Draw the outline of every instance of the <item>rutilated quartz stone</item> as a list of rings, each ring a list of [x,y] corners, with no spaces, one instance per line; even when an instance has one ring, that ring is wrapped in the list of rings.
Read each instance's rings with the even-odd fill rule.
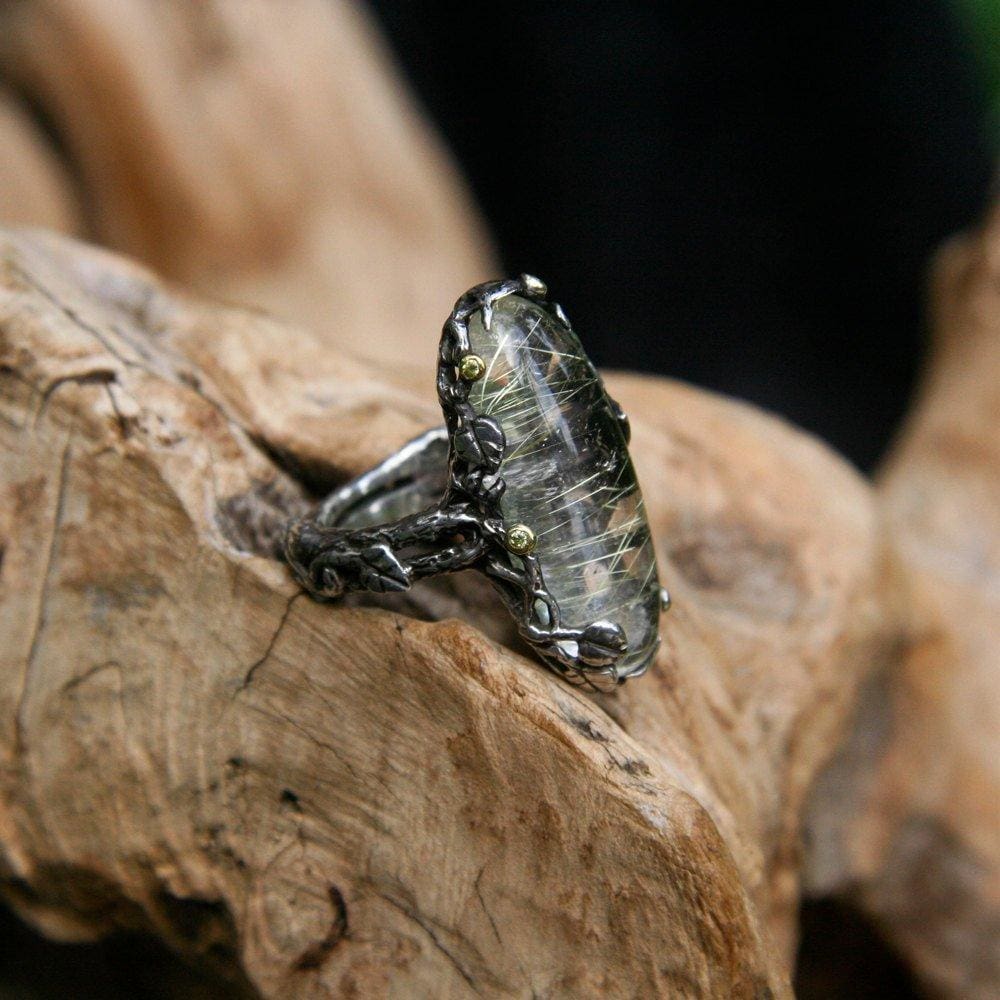
[[[485,329],[481,311],[469,318],[470,349],[485,361],[486,373],[471,387],[469,401],[477,415],[489,415],[500,421],[508,446],[499,472],[508,486],[499,506],[506,525],[529,525],[537,540],[534,551],[539,559],[547,589],[559,605],[562,627],[582,628],[598,620],[617,622],[625,631],[629,648],[616,665],[618,677],[642,672],[657,649],[660,594],[655,555],[640,490],[629,455],[625,435],[600,378],[573,331],[544,307],[521,296],[507,296],[493,303],[490,330]]]

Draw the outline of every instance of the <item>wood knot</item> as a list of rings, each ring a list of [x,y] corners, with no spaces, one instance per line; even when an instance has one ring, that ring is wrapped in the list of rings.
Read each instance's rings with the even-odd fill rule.
[[[294,963],[294,968],[299,971],[315,969],[321,966],[335,946],[348,934],[348,917],[346,904],[342,894],[336,886],[330,885],[327,890],[333,913],[332,920],[327,934],[318,942],[307,948]]]

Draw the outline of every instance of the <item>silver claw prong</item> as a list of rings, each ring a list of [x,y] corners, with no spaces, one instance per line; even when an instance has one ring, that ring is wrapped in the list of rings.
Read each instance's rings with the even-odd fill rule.
[[[609,395],[609,400],[615,417],[624,434],[625,438],[626,444],[630,444],[631,440],[631,427],[629,419],[627,415],[619,402]]]
[[[525,273],[520,275],[520,281],[524,292],[528,297],[540,300],[544,300],[548,292],[546,284],[540,279],[533,275]]]

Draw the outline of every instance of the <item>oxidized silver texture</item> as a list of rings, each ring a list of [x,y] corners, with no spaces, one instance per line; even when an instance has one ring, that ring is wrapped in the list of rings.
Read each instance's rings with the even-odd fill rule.
[[[657,650],[661,592],[643,503],[628,453],[628,421],[585,355],[560,306],[547,302],[545,285],[524,274],[519,279],[478,285],[459,299],[442,332],[436,381],[446,426],[419,436],[382,464],[330,494],[313,517],[292,522],[286,534],[285,554],[298,580],[316,598],[334,598],[350,590],[400,591],[423,577],[475,567],[489,577],[527,640],[549,666],[570,682],[607,690],[645,671]],[[514,525],[527,525],[538,539],[532,553],[514,554],[507,532]],[[485,360],[485,374],[471,383],[459,375],[460,362],[471,353]]]

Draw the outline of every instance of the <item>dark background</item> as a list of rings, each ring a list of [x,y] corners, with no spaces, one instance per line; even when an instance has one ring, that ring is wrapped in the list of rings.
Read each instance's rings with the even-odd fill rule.
[[[443,0],[373,0],[373,8],[411,85],[450,146],[495,235],[506,274],[526,271],[544,278],[599,364],[669,375],[754,401],[820,435],[863,469],[871,470],[885,451],[912,397],[927,344],[924,290],[930,256],[946,237],[974,224],[987,205],[994,173],[996,132],[989,132],[988,85],[999,66],[976,59],[997,49],[998,0],[861,0],[825,4],[669,3],[454,3]],[[867,920],[845,903],[815,899],[803,907],[796,991],[805,1000],[917,997],[916,985]]]
[[[974,222],[986,203],[994,162],[987,134],[987,98],[974,61],[975,39],[955,8],[923,0],[844,0],[826,5],[719,3],[454,3],[443,0],[376,0],[372,5],[411,83],[463,169],[498,241],[505,271],[539,274],[566,309],[597,363],[669,375],[752,400],[819,434],[866,470],[882,454],[908,402],[925,345],[922,294],[929,255],[944,238]]]

